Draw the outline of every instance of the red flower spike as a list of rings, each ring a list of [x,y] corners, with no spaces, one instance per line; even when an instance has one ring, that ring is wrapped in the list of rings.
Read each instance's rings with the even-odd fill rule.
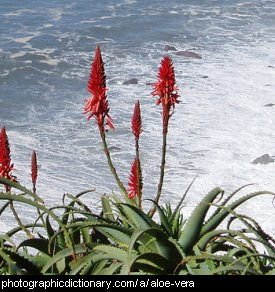
[[[35,194],[36,187],[36,184],[38,173],[37,161],[36,152],[34,151],[32,152],[31,165],[31,173],[33,188]]]
[[[131,172],[128,185],[128,194],[130,199],[132,199],[138,196],[139,194],[139,178],[138,171],[139,173],[138,166],[138,160],[135,158],[134,162],[131,169]]]
[[[176,103],[179,103],[178,96],[179,98],[178,89],[176,85],[173,63],[172,60],[167,56],[161,61],[161,65],[159,69],[158,78],[158,82],[153,85],[154,89],[152,93],[153,96],[160,96],[156,102],[157,105],[162,104],[163,110],[163,132],[167,132],[168,122],[169,118],[171,115],[171,107],[174,108]]]
[[[10,149],[7,135],[6,134],[6,130],[4,126],[1,130],[0,135],[0,163],[2,166],[6,165],[10,165],[11,160],[10,157]]]
[[[89,120],[94,116],[101,132],[104,130],[104,122],[106,116],[107,118],[106,124],[111,128],[114,129],[114,124],[113,126],[112,120],[108,113],[109,113],[109,109],[106,92],[107,91],[106,84],[106,79],[103,60],[102,60],[100,48],[99,49],[98,45],[95,51],[95,56],[92,65],[90,76],[88,83],[88,91],[92,94],[91,98],[87,100],[84,109],[84,114],[89,114],[88,119]]]
[[[1,177],[14,181],[16,181],[16,177],[11,174],[11,173],[14,168],[13,169],[13,164],[11,164],[10,151],[9,143],[5,128],[4,126],[1,130],[0,135],[0,177]],[[9,192],[11,188],[9,187],[11,186],[6,185],[6,191]]]
[[[142,125],[140,109],[140,104],[138,100],[135,105],[134,111],[132,119],[132,132],[137,140],[138,140],[140,135],[142,131]]]

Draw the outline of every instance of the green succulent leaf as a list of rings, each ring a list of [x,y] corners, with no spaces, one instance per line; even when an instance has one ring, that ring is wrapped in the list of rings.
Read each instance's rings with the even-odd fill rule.
[[[148,200],[150,201],[154,204],[156,209],[157,209],[161,223],[161,224],[166,232],[171,236],[173,236],[173,233],[171,228],[171,224],[170,224],[168,219],[163,210],[157,203],[152,200]]]
[[[140,266],[141,264],[147,266],[145,267],[150,267],[155,270],[156,268],[161,274],[166,273],[172,273],[174,266],[172,262],[157,253],[144,253],[135,258],[132,262],[130,268],[131,271],[134,271],[141,267]],[[148,272],[148,270],[145,271]]]
[[[261,195],[270,195],[274,196],[275,194],[271,192],[263,191],[259,191],[261,192],[255,192],[247,195],[240,198],[234,202],[227,206],[227,210],[223,209],[222,209],[203,226],[200,233],[200,237],[219,226],[228,215],[231,212],[228,210],[233,210],[248,200],[254,197]]]
[[[8,200],[20,202],[29,205],[27,206],[32,206],[45,212],[53,218],[59,225],[62,229],[64,233],[64,236],[66,244],[71,247],[72,250],[73,248],[73,244],[71,240],[70,236],[67,230],[58,217],[50,210],[43,205],[39,204],[39,203],[29,199],[22,197],[24,196],[15,195],[8,193],[0,193],[0,200]]]
[[[33,262],[32,257],[30,261],[29,259],[31,258],[28,256],[23,254],[19,254],[19,253],[8,249],[4,249],[5,255],[6,255],[4,259],[10,264],[18,269],[19,268],[21,272],[26,269],[27,273],[30,273],[34,275],[38,275],[41,274],[40,270]],[[4,255],[2,254],[4,253],[0,251],[0,256]]]
[[[28,189],[24,187],[18,183],[2,177],[0,177],[0,184],[2,184],[7,185],[11,187],[21,191],[25,194],[26,194],[30,195],[33,199],[39,203],[42,203],[43,205],[43,200],[34,193]]]
[[[110,266],[101,270],[100,275],[112,275],[117,274],[123,265],[122,263],[118,262],[114,262],[110,264]]]
[[[197,177],[197,175],[196,175],[186,190],[178,204],[173,213],[170,220],[172,222],[174,219],[176,215],[179,211],[189,191],[195,181]]]
[[[108,238],[109,238],[114,241],[118,244],[126,247],[130,245],[132,232],[131,230],[125,227],[117,225],[111,224],[101,224],[96,226],[95,225],[95,229],[103,234]]]
[[[189,253],[192,249],[195,243],[200,236],[204,220],[208,210],[209,210],[210,206],[209,204],[222,192],[222,189],[218,188],[214,188],[211,192],[207,194],[197,206],[186,223],[181,235],[179,239],[179,243],[183,249],[185,253]]]
[[[67,258],[72,256],[72,250],[69,248],[67,248],[55,254],[47,263],[42,270],[42,273],[46,273],[53,265],[57,263],[63,259]],[[87,248],[85,245],[81,244],[78,245],[74,247],[74,252],[77,256],[77,254],[85,253],[87,252]]]
[[[45,239],[37,238],[31,238],[33,239],[28,239],[24,241],[19,244],[17,249],[20,249],[22,247],[31,247],[45,254],[50,255],[49,250],[48,252],[49,241]]]
[[[108,198],[105,194],[101,199],[102,205],[103,216],[109,220],[115,222],[115,218],[113,214],[113,210],[112,210],[109,197]]]
[[[96,252],[101,252],[109,256],[110,259],[116,260],[122,262],[126,262],[128,258],[127,255],[127,251],[121,248],[109,245],[99,245],[92,249]]]
[[[109,258],[107,255],[103,254],[90,253],[78,259],[76,263],[74,264],[70,273],[70,275],[76,275],[80,273],[82,271],[83,273],[81,274],[85,273],[85,267],[88,267],[87,272],[91,270],[97,263],[103,261],[105,264],[106,259],[110,259]]]
[[[120,211],[121,212],[125,215],[131,225],[134,229],[145,229],[153,227],[157,227],[157,224],[147,215],[139,209],[137,207],[127,204],[119,204],[118,207]]]
[[[49,218],[49,215],[47,215],[45,223],[46,223],[46,230],[49,238],[53,236],[55,232],[51,225]]]

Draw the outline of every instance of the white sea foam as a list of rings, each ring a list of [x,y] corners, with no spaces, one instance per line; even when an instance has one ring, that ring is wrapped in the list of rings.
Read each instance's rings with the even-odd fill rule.
[[[49,28],[53,27],[53,24],[49,23],[45,24],[42,26],[45,28]]]
[[[34,12],[34,10],[30,9],[20,9],[6,13],[2,14],[4,16],[9,18],[11,17],[15,17],[20,16],[25,13]]]
[[[25,37],[17,38],[13,38],[14,41],[18,43],[21,43],[25,44],[31,40],[34,36],[34,35]]]
[[[6,69],[4,69],[3,72],[0,73],[1,78],[2,77],[5,77],[9,75],[10,71]]]
[[[58,59],[54,59],[48,58],[44,60],[39,60],[39,62],[44,63],[49,65],[54,66],[58,65],[59,61]]]
[[[25,51],[19,51],[21,52],[15,53],[10,55],[10,58],[13,58],[11,59],[24,56],[26,53]]]
[[[124,0],[124,3],[129,5],[137,3],[137,1],[135,0]]]
[[[6,224],[7,223],[4,224],[0,222],[0,234],[3,233],[8,232],[11,228],[12,227]]]
[[[174,10],[170,10],[169,13],[170,14],[176,14],[174,15],[179,14],[179,12]]]
[[[64,13],[64,10],[61,8],[50,8],[48,11],[50,15],[54,21],[59,21],[62,17]]]

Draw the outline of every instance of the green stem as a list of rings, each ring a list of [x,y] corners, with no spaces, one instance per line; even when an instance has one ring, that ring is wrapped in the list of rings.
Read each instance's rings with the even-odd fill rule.
[[[20,219],[15,209],[12,201],[10,201],[10,208],[13,214],[18,225],[21,229],[23,231],[24,231],[29,238],[33,238],[33,236],[28,229],[26,229],[24,225]]]
[[[104,151],[107,159],[108,164],[113,175],[116,181],[118,186],[122,192],[126,199],[127,198],[128,200],[128,193],[123,184],[119,178],[115,168],[112,162],[109,150],[107,144],[106,139],[105,130],[103,127],[98,129],[100,129],[100,134],[102,139]]]
[[[167,131],[164,131],[163,134],[163,139],[162,152],[162,156],[160,170],[160,177],[158,187],[157,194],[154,200],[155,203],[158,204],[161,194],[163,185],[165,169],[165,167],[166,159],[165,161],[166,155],[167,136]],[[156,210],[155,204],[149,212],[149,215],[151,218],[154,214]],[[167,126],[166,130],[168,128],[168,124],[167,122]]]
[[[139,148],[139,141],[140,140],[136,139],[136,145],[135,143],[136,152],[136,156],[138,167],[138,205],[141,210],[142,207],[142,174],[140,161]]]
[[[41,219],[42,223],[46,229],[46,227],[45,221],[39,209],[38,207],[37,210],[38,214]],[[36,187],[34,183],[33,186],[33,193],[36,194]]]

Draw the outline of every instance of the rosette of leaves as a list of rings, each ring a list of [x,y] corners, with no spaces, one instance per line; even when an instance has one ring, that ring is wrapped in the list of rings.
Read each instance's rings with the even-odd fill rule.
[[[100,215],[96,215],[81,201],[81,197],[86,191],[76,196],[66,195],[63,201],[63,205],[52,208],[47,208],[39,197],[17,183],[11,182],[0,178],[1,183],[10,184],[13,189],[21,190],[20,194],[0,193],[0,199],[4,204],[1,209],[0,216],[4,211],[5,204],[11,200],[40,210],[36,222],[23,226],[31,231],[33,236],[18,243],[14,239],[17,233],[23,230],[20,226],[1,236],[0,263],[0,273],[9,274],[150,274],[274,274],[275,256],[274,239],[263,231],[256,221],[249,217],[236,212],[237,207],[254,197],[264,195],[275,195],[270,192],[256,192],[243,196],[232,202],[228,202],[241,188],[229,195],[218,204],[218,198],[225,195],[221,188],[215,188],[204,197],[187,220],[184,220],[181,210],[183,199],[173,211],[169,204],[163,207],[154,203],[160,219],[154,220],[139,208],[127,202],[122,201],[114,195],[102,197],[102,211]],[[243,224],[241,229],[233,228],[233,223],[237,220]],[[209,217],[209,210],[211,206],[216,209]],[[225,218],[229,219],[223,228],[218,227],[225,222]],[[62,214],[57,217],[56,213]]]
[[[241,188],[230,194],[219,206],[213,201],[225,193],[219,188],[215,188],[203,198],[201,202],[197,205],[189,219],[185,221],[180,213],[182,200],[173,212],[169,204],[164,208],[155,204],[159,215],[160,223],[155,222],[146,214],[134,206],[118,202],[114,203],[115,212],[111,209],[110,199],[104,198],[104,215],[112,220],[114,225],[95,227],[109,239],[112,245],[100,244],[93,249],[98,254],[102,253],[109,257],[98,273],[104,274],[109,272],[125,274],[240,274],[257,274],[274,273],[275,254],[273,238],[265,233],[256,222],[250,217],[238,214],[234,210],[240,205],[254,197],[266,194],[275,195],[269,192],[257,192],[246,195],[231,203],[228,202]],[[239,230],[231,229],[233,220],[239,220],[246,227]],[[218,228],[228,216],[232,216],[227,227],[220,229]],[[207,219],[210,206],[215,206],[216,211]],[[259,251],[258,244],[264,249],[265,253]],[[114,223],[120,221],[120,230],[115,230],[119,227]],[[116,213],[118,218],[114,221],[115,215]]]

